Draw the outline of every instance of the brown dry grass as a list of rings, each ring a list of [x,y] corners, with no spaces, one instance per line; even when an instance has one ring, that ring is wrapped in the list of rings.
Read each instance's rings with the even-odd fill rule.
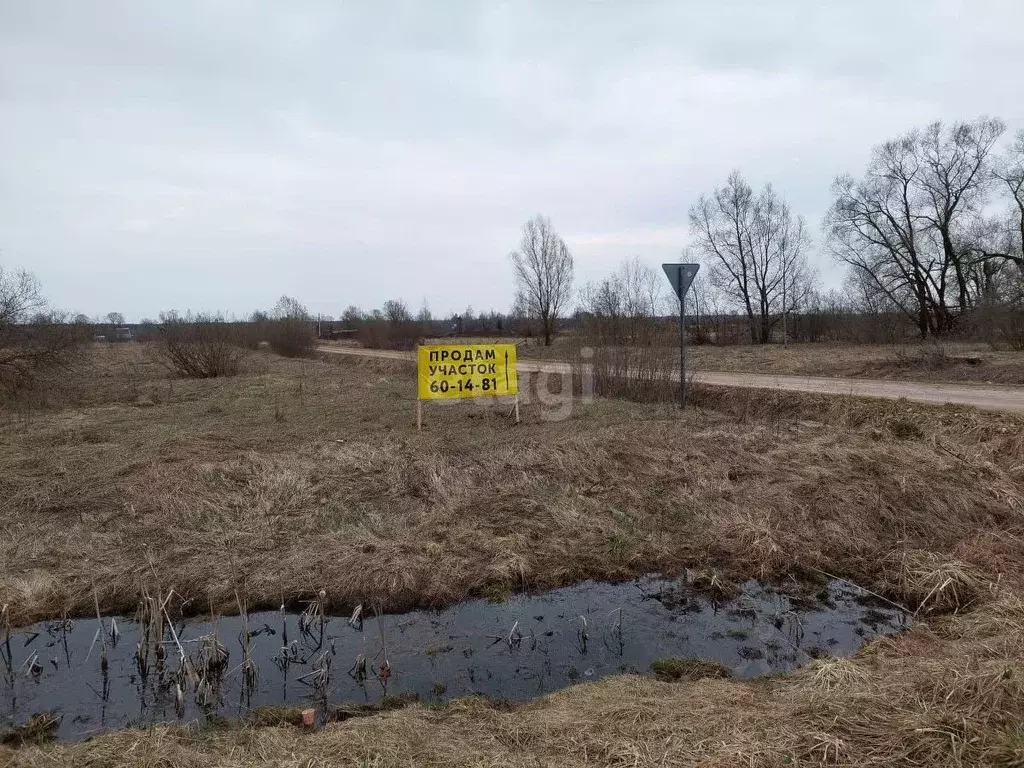
[[[1024,352],[992,349],[989,345],[969,342],[883,344],[824,343],[793,343],[784,348],[781,344],[720,346],[704,345],[688,347],[688,363],[694,370],[816,376],[930,381],[987,383],[1001,385],[1024,385]],[[519,354],[522,359],[571,360],[578,343],[571,334],[557,338],[551,347],[521,345]],[[679,353],[670,349],[669,356]]]
[[[1024,352],[994,351],[985,344],[951,342],[947,343],[910,343],[894,345],[868,345],[829,343],[805,343],[801,344],[727,347],[701,346],[691,348],[691,359],[696,370],[734,371],[815,376],[986,383],[1009,385],[1024,385]]]
[[[260,354],[250,375],[223,381],[146,380],[137,399],[22,416],[7,424],[0,460],[3,482],[0,592],[18,620],[90,613],[92,580],[99,582],[101,607],[111,611],[131,609],[151,556],[161,582],[188,596],[230,608],[236,586],[243,588],[253,606],[271,607],[323,587],[339,612],[370,599],[392,609],[450,603],[470,596],[568,584],[588,577],[613,578],[713,564],[741,577],[751,573],[777,577],[816,566],[900,593],[902,583],[887,557],[906,550],[969,555],[981,536],[1021,532],[1021,422],[1013,417],[819,399],[837,411],[830,414],[810,399],[724,394],[712,399],[718,409],[677,418],[663,408],[602,400],[578,408],[566,422],[542,422],[537,406],[524,407],[524,423],[515,429],[496,411],[471,405],[427,408],[427,428],[419,435],[412,430],[412,383],[407,368],[349,361],[291,362]],[[919,420],[925,438],[903,441],[882,430],[896,412]]]
[[[698,396],[718,409],[677,417],[662,407],[603,400],[579,407],[566,422],[544,422],[537,406],[523,408],[524,423],[515,429],[496,411],[465,404],[455,409],[427,408],[427,428],[419,435],[412,429],[413,385],[407,367],[349,360],[297,362],[257,354],[248,375],[224,381],[168,381],[143,366],[136,400],[108,402],[15,418],[6,425],[0,461],[3,486],[0,592],[18,620],[90,612],[92,580],[99,583],[102,609],[129,609],[152,556],[161,581],[185,595],[229,607],[239,586],[255,606],[274,606],[323,586],[338,611],[371,599],[391,608],[440,604],[522,588],[548,588],[590,578],[623,578],[646,571],[717,565],[739,578],[752,573],[779,576],[813,567],[837,572],[915,601],[936,599],[899,575],[899,553],[922,552],[963,560],[981,572],[1008,571],[1024,530],[1021,421],[1012,417],[849,400],[706,390]],[[922,439],[897,439],[887,427],[896,415],[921,426]],[[993,535],[1006,551],[994,562],[984,542]]]
[[[851,662],[822,662],[791,677],[753,683],[707,680],[669,685],[630,676],[578,687],[513,710],[467,701],[436,710],[420,707],[338,724],[310,736],[290,728],[121,732],[80,745],[23,749],[6,756],[21,765],[617,765],[1022,765],[1024,594],[1024,432],[1020,418],[960,409],[774,394],[704,390],[695,394],[706,407],[680,418],[668,408],[608,401],[579,406],[567,422],[544,422],[536,405],[524,408],[524,424],[513,428],[498,411],[471,405],[428,408],[424,433],[412,430],[412,382],[408,366],[371,361],[296,362],[255,355],[246,374],[228,381],[169,381],[140,361],[132,385],[111,388],[129,350],[107,360],[111,373],[82,394],[80,407],[9,415],[1,445],[0,594],[21,619],[90,612],[92,574],[105,610],[130,606],[151,553],[161,582],[187,595],[229,606],[240,583],[252,604],[271,606],[323,586],[336,609],[375,599],[390,607],[451,602],[468,596],[688,567],[716,567],[733,580],[755,575],[823,578],[822,571],[857,580],[933,616],[912,633],[874,644]],[[896,436],[894,418],[915,423],[921,436]]]

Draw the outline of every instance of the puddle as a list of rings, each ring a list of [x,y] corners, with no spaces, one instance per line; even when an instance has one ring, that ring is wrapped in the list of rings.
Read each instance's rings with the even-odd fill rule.
[[[81,739],[105,729],[218,716],[241,719],[258,706],[281,705],[317,708],[322,714],[327,705],[380,702],[385,695],[415,694],[427,702],[477,694],[505,700],[526,700],[567,686],[623,672],[648,672],[651,662],[668,656],[713,660],[731,669],[735,677],[746,678],[796,668],[820,654],[849,655],[871,638],[903,629],[908,620],[898,609],[858,600],[860,590],[840,582],[830,583],[826,602],[792,600],[779,590],[750,580],[736,599],[716,604],[681,581],[651,578],[616,584],[588,582],[543,594],[517,596],[504,603],[468,602],[440,611],[422,611],[382,616],[390,675],[380,675],[384,659],[378,619],[368,615],[360,626],[349,626],[348,617],[332,617],[302,633],[299,614],[261,613],[249,615],[250,640],[258,677],[250,687],[241,669],[240,618],[221,618],[219,639],[230,654],[219,680],[200,695],[191,685],[178,703],[174,684],[180,657],[168,631],[165,670],[141,676],[136,656],[139,628],[130,618],[115,618],[120,634],[115,645],[108,639],[108,671],[102,674],[96,620],[45,622],[14,632],[11,638],[12,669],[0,668],[0,730],[25,723],[34,712],[54,711],[60,719],[55,735],[62,739]],[[180,619],[174,627],[188,655],[199,658],[202,637],[211,633],[210,620]],[[365,680],[349,671],[360,654],[368,661]],[[326,685],[315,687],[316,669],[329,663]],[[290,650],[282,652],[286,631]]]

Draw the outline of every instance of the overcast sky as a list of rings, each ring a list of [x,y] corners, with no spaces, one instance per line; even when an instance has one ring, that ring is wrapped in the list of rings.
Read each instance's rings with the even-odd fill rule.
[[[0,265],[34,270],[54,305],[92,315],[118,310],[132,321],[171,308],[246,314],[288,292],[317,312],[338,316],[349,303],[369,308],[402,296],[415,311],[425,299],[437,315],[471,306],[508,310],[513,292],[508,257],[524,220],[539,212],[549,216],[574,253],[578,286],[636,254],[653,265],[676,259],[687,240],[686,208],[738,167],[756,187],[770,180],[817,231],[835,174],[862,171],[872,144],[932,120],[1001,115],[1013,131],[1024,126],[1024,5],[1018,0],[852,0],[546,2],[191,2],[0,0]],[[825,281],[835,283],[839,270],[820,256]]]

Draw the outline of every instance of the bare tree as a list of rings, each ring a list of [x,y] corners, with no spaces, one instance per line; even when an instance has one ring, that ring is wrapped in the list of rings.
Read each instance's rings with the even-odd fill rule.
[[[123,314],[119,312],[110,312],[105,316],[108,324],[115,326],[119,326],[124,324],[125,320]]]
[[[0,327],[7,328],[26,321],[32,314],[45,310],[48,305],[42,294],[40,282],[33,274],[23,270],[7,271],[0,267]]]
[[[643,261],[637,256],[624,261],[617,272],[623,287],[624,308],[627,315],[634,318],[651,318],[657,313],[663,293],[664,276]]]
[[[281,295],[272,312],[274,322],[268,325],[268,342],[272,350],[285,357],[312,357],[315,351],[316,341],[312,319],[306,307],[294,297]]]
[[[753,324],[754,312],[752,281],[752,237],[754,209],[753,191],[738,171],[733,171],[724,187],[715,189],[712,197],[701,196],[689,212],[690,229],[695,241],[691,249],[709,264],[708,281],[743,307],[751,325],[751,338],[755,343],[757,339]]]
[[[673,390],[673,376],[678,373],[678,355],[674,347],[674,325],[666,326],[659,321],[663,276],[637,258],[623,261],[617,270],[605,279],[587,284],[581,291],[577,328],[574,339],[578,344],[570,356],[576,364],[586,364],[596,393],[620,395],[638,399],[669,399]]]
[[[848,175],[839,177],[832,186],[835,200],[826,218],[828,240],[835,256],[868,276],[896,307],[915,322],[922,337],[951,332],[958,318],[975,306],[989,281],[987,262],[997,255],[991,252],[998,228],[985,221],[985,209],[993,187],[992,152],[1005,127],[999,119],[983,118],[947,126],[937,122],[876,147],[864,177],[858,182]]]
[[[616,275],[599,281],[586,284],[580,291],[580,304],[578,312],[589,319],[589,323],[594,332],[616,344],[624,343],[622,321],[624,314],[624,304],[622,286],[618,283]]]
[[[967,234],[969,257],[967,261],[969,284],[976,305],[989,308],[1006,300],[1006,286],[1024,272],[1024,260],[1022,256],[1019,214],[1012,207],[1005,211],[980,215],[975,218]]]
[[[524,224],[520,248],[510,254],[514,269],[517,287],[516,306],[521,307],[527,314],[540,319],[545,346],[549,346],[555,332],[557,320],[571,296],[574,265],[572,256],[567,246],[554,230],[549,219],[538,215]]]
[[[0,267],[0,389],[9,394],[32,385],[42,375],[49,371],[65,368],[75,359],[75,354],[85,341],[87,329],[83,325],[66,323],[67,315],[51,310],[41,291],[41,285],[35,276],[24,270],[8,271]]]
[[[417,314],[416,321],[425,326],[428,326],[433,323],[433,315],[425,298]]]
[[[1005,340],[1013,349],[1024,349],[1024,130],[1020,130],[1004,154],[995,164],[993,175],[997,182],[999,191],[1008,197],[1008,204],[1004,213],[983,219],[979,225],[980,235],[976,239],[975,250],[981,263],[983,311],[980,320],[987,327],[990,341]]]
[[[399,299],[392,299],[385,302],[383,309],[383,313],[388,322],[394,325],[398,325],[412,321],[412,316],[406,303]]]
[[[1010,198],[1009,210],[1004,220],[1005,226],[1002,252],[987,254],[991,256],[998,256],[1016,263],[1020,268],[1024,270],[1024,128],[1016,134],[1014,141],[996,167],[994,175],[1001,183],[1003,191],[1009,194]]]
[[[311,317],[307,309],[303,304],[293,297],[286,295],[282,295],[277,302],[272,312],[273,316],[278,319],[286,319],[309,320]]]
[[[349,305],[342,314],[341,320],[347,328],[355,328],[364,320],[364,312],[358,307],[354,305]]]
[[[580,292],[581,309],[588,317],[593,330],[601,335],[605,343],[623,344],[634,343],[642,337],[648,338],[647,329],[659,312],[662,296],[663,277],[637,257],[623,261],[614,273],[605,279],[587,284]]]
[[[941,262],[949,268],[956,281],[956,300],[960,313],[965,313],[972,304],[970,244],[970,217],[980,215],[991,180],[989,161],[993,148],[1005,129],[1004,122],[994,118],[980,118],[972,122],[955,123],[947,129],[941,122],[934,122],[916,137],[916,146],[920,159],[920,193],[922,200],[922,217],[941,245]]]
[[[876,147],[863,180],[857,182],[850,175],[838,176],[832,187],[835,200],[826,217],[825,224],[833,255],[862,273],[901,311],[917,324],[921,337],[939,331],[945,322],[944,307],[945,281],[936,281],[925,243],[923,218],[914,202],[920,169],[913,138],[909,136]]]
[[[738,171],[733,171],[723,187],[717,188],[711,196],[701,196],[688,212],[694,251],[709,265],[708,280],[747,314],[752,343],[768,343],[775,325],[798,297],[813,285],[814,278],[806,258],[809,240],[802,217],[794,216],[789,207],[769,184],[756,195]]]

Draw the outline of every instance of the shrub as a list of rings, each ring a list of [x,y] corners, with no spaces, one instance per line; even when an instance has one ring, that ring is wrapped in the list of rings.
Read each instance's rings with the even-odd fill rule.
[[[272,350],[278,354],[292,358],[313,356],[315,350],[316,340],[310,315],[306,308],[296,299],[286,295],[282,295],[269,316],[261,312],[255,313],[253,319]]]
[[[244,339],[235,326],[218,317],[202,315],[190,316],[181,319],[177,318],[166,320],[162,327],[158,353],[162,363],[175,374],[189,378],[211,378],[236,375],[240,371],[241,362],[245,355]]]
[[[902,440],[906,440],[921,439],[924,435],[923,431],[920,426],[909,418],[896,417],[890,420],[887,426],[895,438]]]
[[[706,325],[702,325],[699,321],[687,329],[689,342],[693,345],[697,346],[711,344],[712,342],[712,337],[710,329]]]
[[[50,310],[36,278],[26,271],[6,271],[0,266],[0,393],[9,396],[31,388],[56,372],[64,376],[70,365],[78,359],[78,354],[88,339],[88,327],[80,323],[69,323],[67,315]]]
[[[307,318],[286,316],[276,320],[268,322],[265,332],[266,340],[273,351],[282,356],[292,358],[313,356],[315,350],[316,340],[311,323]]]
[[[934,371],[943,370],[954,364],[955,359],[948,354],[943,346],[934,342],[928,349],[915,349],[910,352],[900,349],[894,350],[894,355],[899,365],[910,370],[919,369]]]
[[[1014,351],[1024,351],[1024,309],[1018,308],[1006,308],[998,318],[998,333],[1000,340],[1004,342]]]
[[[52,314],[35,319],[33,323],[21,326],[0,325],[0,391],[6,396],[12,396],[30,389],[44,387],[58,378],[66,376],[79,360],[81,351],[88,340],[88,328],[75,324],[66,323],[60,314]]]
[[[379,319],[365,322],[360,326],[357,336],[358,341],[366,348],[375,349],[409,350],[414,348],[423,338],[423,328],[420,323],[413,321],[392,321]]]
[[[589,370],[594,394],[601,397],[613,397],[642,402],[669,402],[674,400],[678,391],[679,352],[668,345],[644,344],[635,345],[580,347],[572,352],[570,358],[576,371],[583,373]],[[581,342],[587,342],[587,337],[581,337]]]
[[[624,262],[616,273],[602,281],[588,285],[582,292],[583,304],[576,330],[572,337],[570,356],[575,372],[590,377],[594,395],[645,401],[671,400],[678,385],[678,330],[675,323],[667,323],[660,317],[657,296],[662,277],[645,265],[636,260]]]

